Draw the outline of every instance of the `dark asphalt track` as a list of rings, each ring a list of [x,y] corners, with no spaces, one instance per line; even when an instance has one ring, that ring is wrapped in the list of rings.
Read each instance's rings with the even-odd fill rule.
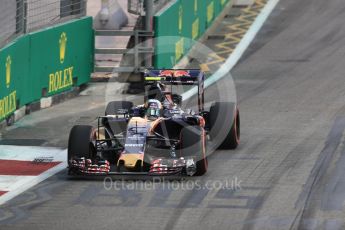
[[[241,109],[242,143],[237,151],[218,151],[209,158],[209,172],[203,177],[176,183],[180,188],[173,187],[167,188],[168,183],[156,183],[154,189],[105,189],[102,180],[69,180],[63,172],[36,186],[0,208],[0,229],[188,229],[345,229],[345,202],[345,147],[344,143],[345,115],[345,7],[343,0],[281,0],[256,39],[233,72]],[[27,117],[4,135],[3,139],[30,139],[27,143],[65,147],[70,127],[74,124],[92,121],[95,116],[103,112],[104,95],[90,92],[78,98]],[[193,183],[203,185],[217,181],[236,181],[240,183],[240,188],[212,189],[198,189],[190,190],[180,187]],[[219,89],[214,85],[206,91],[206,98],[211,101]],[[224,85],[230,79],[223,79],[220,85]],[[127,187],[134,184],[126,181]]]

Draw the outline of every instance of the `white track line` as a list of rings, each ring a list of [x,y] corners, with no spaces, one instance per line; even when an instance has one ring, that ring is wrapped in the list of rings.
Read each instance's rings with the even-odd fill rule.
[[[223,65],[211,76],[205,80],[205,88],[210,86],[228,74],[237,63],[240,59],[253,40],[264,24],[268,17],[275,7],[278,4],[279,0],[269,0],[265,6],[255,20],[240,42],[236,47],[233,53],[229,57]],[[183,100],[186,100],[197,94],[197,87],[194,87],[182,94]]]
[[[36,158],[45,157],[51,157],[53,161],[66,161],[66,150],[65,150],[58,148],[50,147],[28,146],[3,145],[0,145],[0,160],[15,160],[28,161],[32,161]]]
[[[5,146],[1,145],[0,148],[0,160],[19,160],[32,161],[36,158],[45,157],[52,157],[54,162],[58,161],[63,162],[56,166],[51,168],[37,176],[12,176],[0,175],[0,190],[9,191],[1,196],[0,197],[0,205],[5,203],[15,197],[32,187],[54,175],[67,167],[66,156],[67,155],[66,150],[59,149],[55,148],[43,147],[36,147],[14,146]]]
[[[1,196],[0,197],[0,205],[1,205],[12,199],[20,194],[36,185],[54,175],[67,167],[67,162],[63,162],[37,176],[13,176],[14,178],[18,178],[18,179],[15,183],[12,179],[11,183],[13,183],[10,187],[10,191],[9,191]]]

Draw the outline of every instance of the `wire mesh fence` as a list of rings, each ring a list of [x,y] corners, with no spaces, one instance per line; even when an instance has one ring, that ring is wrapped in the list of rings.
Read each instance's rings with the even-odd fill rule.
[[[20,5],[19,1],[7,0],[2,0],[0,4],[0,46],[2,44],[1,43],[10,40],[14,35],[19,34],[20,34],[22,30],[23,24],[21,20],[23,17],[23,5]]]
[[[174,1],[172,0],[154,0],[154,10],[155,14],[157,12],[170,2]]]
[[[86,13],[86,0],[0,0],[0,47],[4,46],[4,45],[20,35],[38,30],[42,28],[50,26],[76,18],[83,17]]]
[[[145,0],[128,0],[128,12],[133,14],[145,16]],[[172,0],[153,0],[153,4],[154,12],[157,12],[168,3],[174,1]]]

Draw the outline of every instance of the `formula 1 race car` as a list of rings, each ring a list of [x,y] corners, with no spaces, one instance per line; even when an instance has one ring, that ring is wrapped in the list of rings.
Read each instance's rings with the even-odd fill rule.
[[[199,70],[149,70],[144,73],[146,88],[145,103],[142,105],[134,106],[132,102],[126,101],[113,101],[107,104],[105,115],[98,118],[98,128],[86,125],[77,125],[73,127],[70,133],[68,145],[68,171],[70,175],[115,175],[119,174],[152,175],[181,175],[196,176],[205,174],[208,167],[206,148],[206,142],[211,143],[218,148],[227,149],[233,149],[238,146],[240,134],[240,123],[239,110],[236,104],[231,102],[214,102],[208,112],[204,110],[204,73]],[[172,93],[172,88],[177,85],[193,85],[198,87],[198,112],[190,109],[185,110],[181,109],[182,99],[180,95]]]

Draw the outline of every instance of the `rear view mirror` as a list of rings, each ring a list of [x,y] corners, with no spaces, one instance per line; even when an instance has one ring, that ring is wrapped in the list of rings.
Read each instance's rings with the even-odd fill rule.
[[[172,94],[172,99],[174,103],[180,106],[182,105],[182,96],[181,96],[177,94]]]

